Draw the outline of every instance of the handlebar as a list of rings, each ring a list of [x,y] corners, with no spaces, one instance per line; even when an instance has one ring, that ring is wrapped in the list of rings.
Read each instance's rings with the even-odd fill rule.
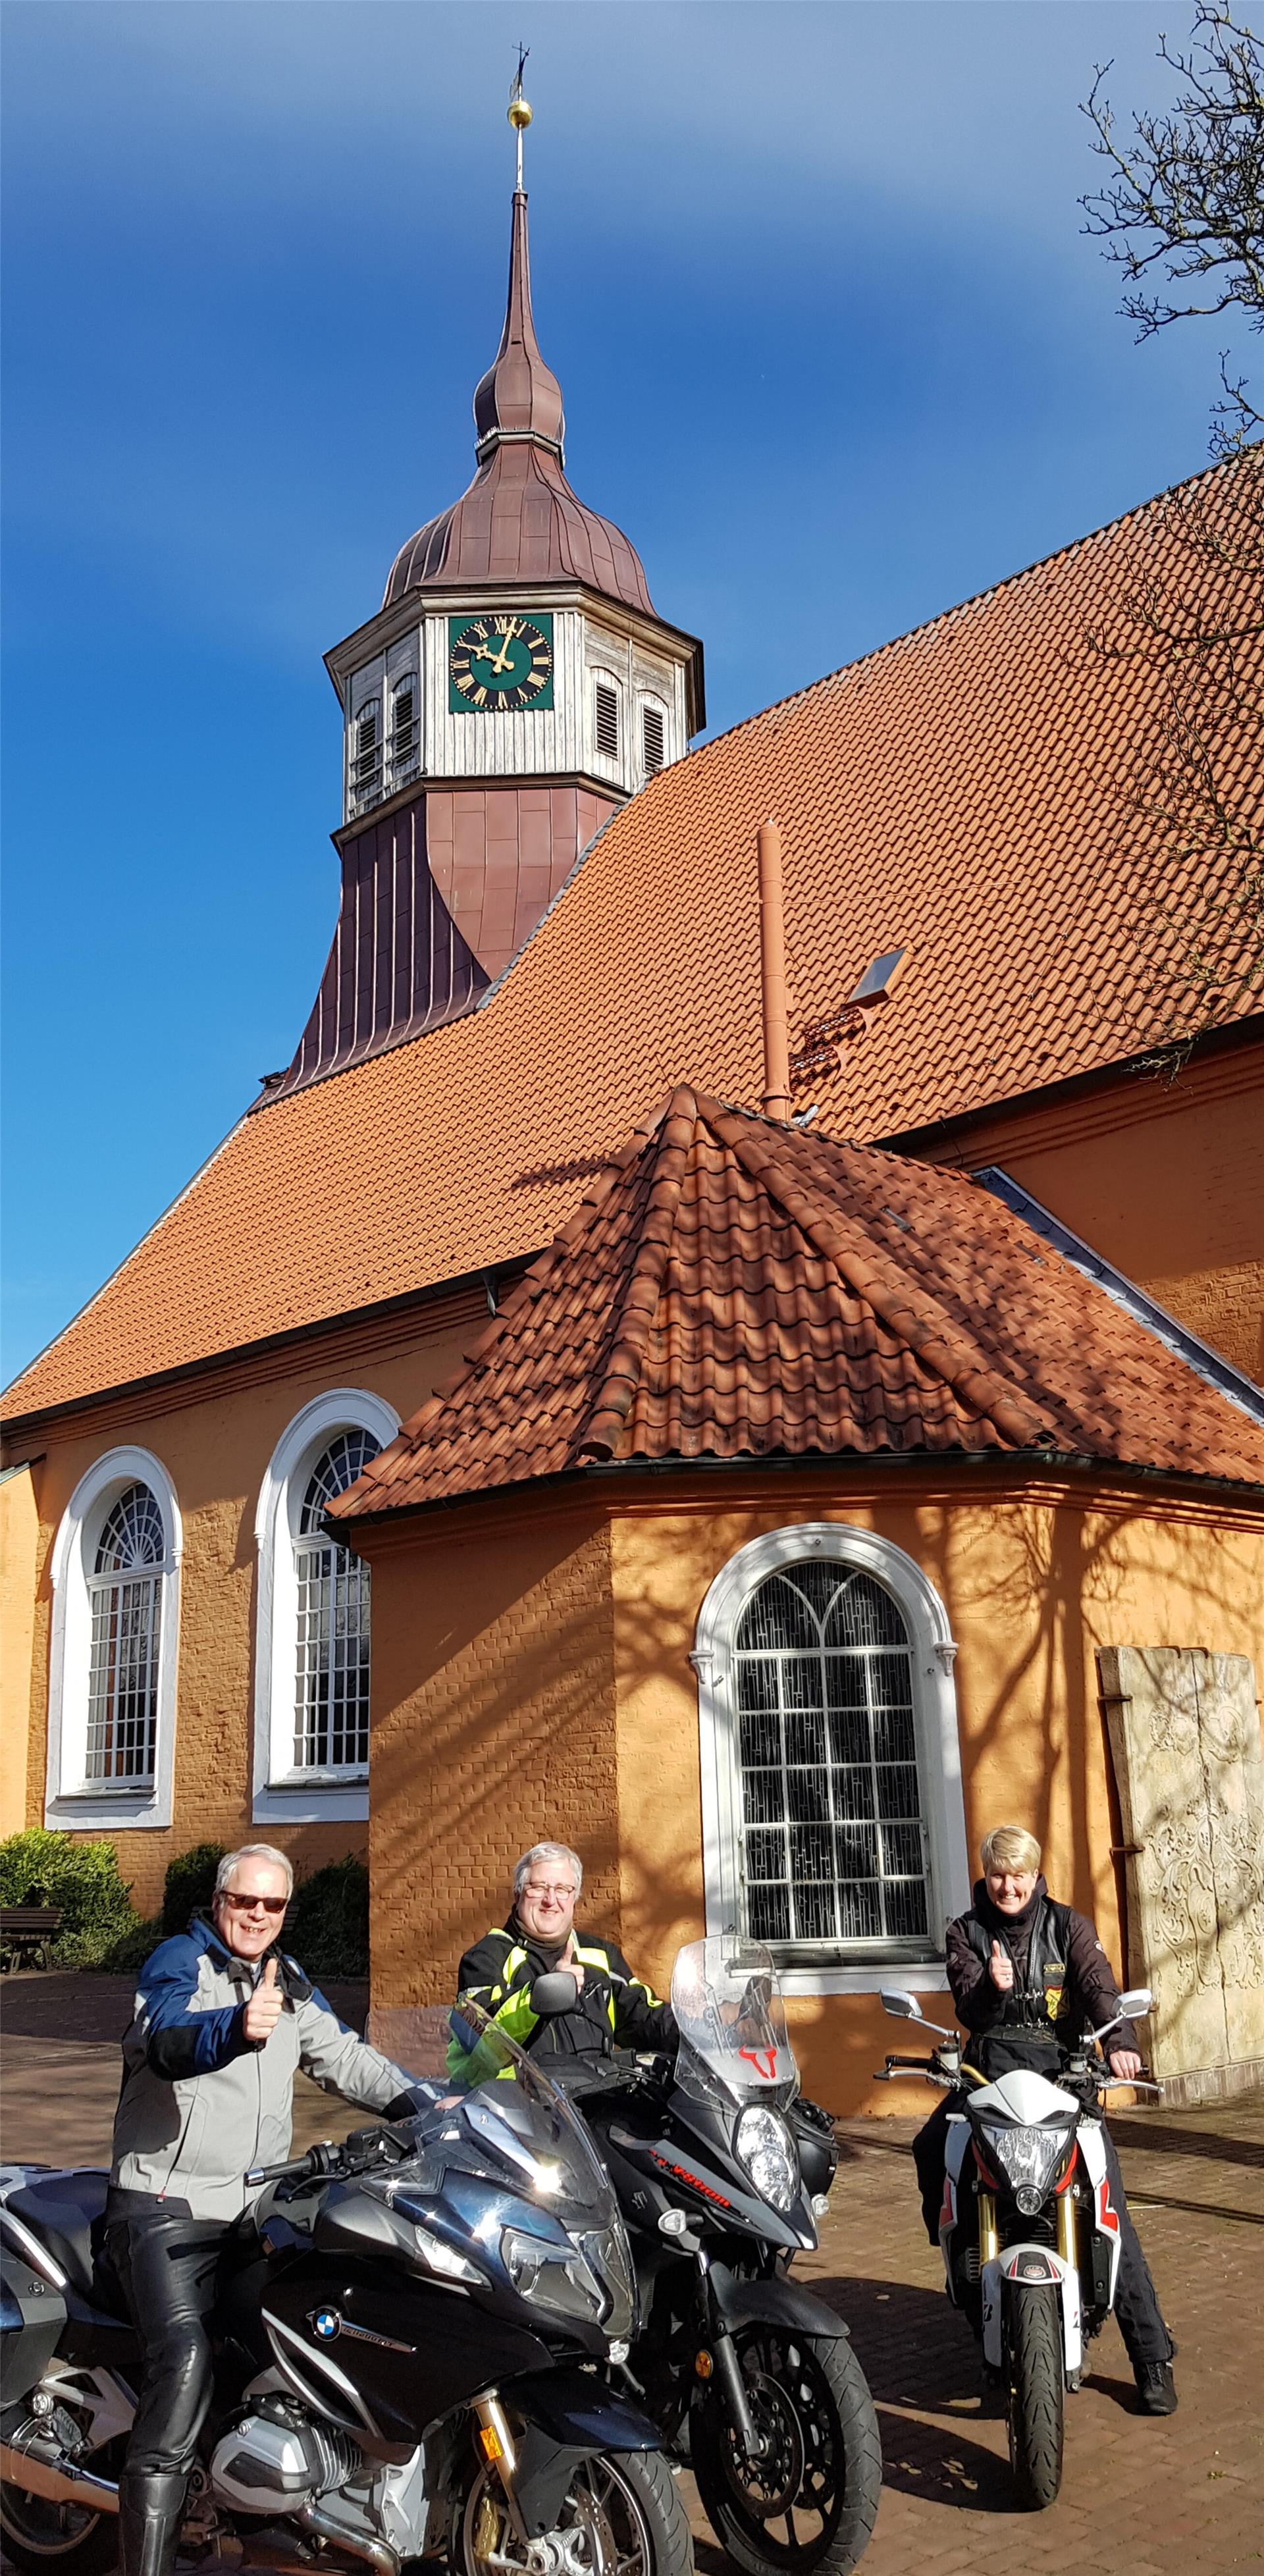
[[[391,2158],[399,2159],[411,2151],[413,2144],[411,2124],[384,2124],[353,2133],[340,2146],[330,2141],[320,2141],[300,2157],[247,2170],[244,2179],[247,2187],[254,2188],[284,2181],[358,2175]]]

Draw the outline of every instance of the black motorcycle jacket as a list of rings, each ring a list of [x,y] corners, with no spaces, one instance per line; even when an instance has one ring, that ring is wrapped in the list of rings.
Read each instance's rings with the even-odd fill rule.
[[[973,2054],[980,2072],[992,2079],[1011,2068],[1027,2067],[1050,2074],[1085,2031],[1109,2022],[1118,2010],[1119,1997],[1112,1970],[1091,1920],[1050,1898],[1042,1875],[1027,1905],[1017,1914],[1004,1914],[991,1903],[983,1879],[975,1884],[973,1908],[948,1926],[945,1958],[957,2016],[978,2038]],[[1015,1983],[1007,1994],[997,1989],[989,1975],[993,1941],[999,1941],[1014,1963]],[[1137,2048],[1134,2026],[1126,2022],[1110,2033],[1106,2046],[1112,2051]]]
[[[459,2021],[462,2002],[474,2001],[522,2047],[543,2057],[606,2056],[616,2045],[632,2049],[663,2049],[674,2046],[676,2031],[671,2011],[633,1971],[617,1946],[575,1929],[575,1951],[585,1974],[574,2011],[541,2020],[531,2007],[530,1992],[536,1978],[566,1965],[563,1955],[568,1943],[547,1943],[525,1931],[514,1911],[503,1927],[492,1929],[461,1959],[448,2065],[453,2076],[463,2073],[473,2044],[473,2033]]]

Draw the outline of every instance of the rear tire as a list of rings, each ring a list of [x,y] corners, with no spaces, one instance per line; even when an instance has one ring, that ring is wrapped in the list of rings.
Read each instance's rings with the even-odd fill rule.
[[[0,2483],[0,2533],[6,2557],[27,2576],[103,2576],[117,2565],[119,2537],[118,2516],[75,2505],[62,2505],[20,2489],[15,2483]]]
[[[1064,2427],[1064,2393],[1061,2301],[1050,2289],[1008,2283],[1005,2319],[1007,2354],[1009,2452],[1019,2500],[1026,2509],[1045,2509],[1057,2498],[1062,2474]]]
[[[717,2375],[694,2405],[691,2454],[699,2493],[715,2536],[746,2576],[849,2576],[871,2538],[881,2491],[882,2461],[876,2414],[865,2376],[846,2336],[813,2337],[763,2323],[740,2330],[734,2338],[756,2423],[769,2436],[772,2447],[764,2460],[750,2461],[731,2423]]]

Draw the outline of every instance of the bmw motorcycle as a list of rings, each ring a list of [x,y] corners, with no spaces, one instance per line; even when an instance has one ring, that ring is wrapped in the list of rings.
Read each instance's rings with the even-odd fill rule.
[[[960,2094],[960,2108],[950,2114],[939,2235],[949,2298],[967,2317],[980,2341],[985,2365],[1006,2390],[1009,2453],[1019,2501],[1034,2510],[1055,2500],[1062,2476],[1065,2393],[1080,2386],[1088,2341],[1099,2332],[1114,2305],[1120,2257],[1120,2221],[1110,2196],[1100,2106],[1102,2093],[1118,2082],[1095,2047],[1118,2023],[1114,2018],[1067,2053],[1059,2083],[1027,2070],[1010,2071],[989,2083],[964,2060],[960,2034],[925,2020],[915,1996],[883,1991],[884,2009],[938,2034],[942,2043],[929,2058],[888,2055],[878,2081],[909,2070]],[[1151,2012],[1152,1993],[1138,1988],[1121,1996],[1119,2019],[1137,2020]],[[1137,2077],[1132,2089],[1161,2091]]]
[[[459,2576],[689,2576],[692,2542],[655,2425],[603,2376],[627,2352],[637,2327],[637,2282],[611,2186],[580,2120],[553,2084],[503,2034],[472,2012],[478,2046],[463,2082],[417,2086],[418,2117],[372,2128],[246,2178],[262,2190],[231,2239],[213,2324],[216,2393],[190,2484],[182,2549],[210,2562],[290,2572],[367,2566],[391,2576],[412,2560],[445,2556]],[[133,2414],[140,2354],[121,2306],[94,2263],[107,2187],[104,2173],[0,2169],[4,2384],[0,2429],[0,2526],[9,2555],[28,2576],[99,2576],[114,2564],[119,2470]]]
[[[772,1955],[763,1946],[723,1936],[688,1945],[677,1957],[670,1996],[680,2038],[676,2058],[620,2056],[566,2065],[558,2079],[579,2103],[611,2179],[632,2248],[641,2323],[623,2373],[658,2425],[665,2445],[692,2465],[702,2503],[717,2537],[745,2576],[846,2576],[868,2545],[880,2497],[881,2457],[875,2409],[842,2318],[786,2274],[795,2254],[814,2250],[838,2156],[827,2115],[797,2104],[799,2080]],[[547,2014],[574,2006],[574,1979],[560,1969],[532,1986],[532,2005]]]

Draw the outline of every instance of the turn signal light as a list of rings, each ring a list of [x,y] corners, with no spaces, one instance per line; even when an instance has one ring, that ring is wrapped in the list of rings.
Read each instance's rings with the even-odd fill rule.
[[[497,2433],[492,2426],[483,2426],[479,2428],[478,2441],[485,2458],[490,2464],[504,2458],[503,2446]]]
[[[695,2360],[695,2372],[699,2379],[705,2381],[710,2379],[714,2370],[714,2360],[712,2354],[705,2348],[697,2353]]]

